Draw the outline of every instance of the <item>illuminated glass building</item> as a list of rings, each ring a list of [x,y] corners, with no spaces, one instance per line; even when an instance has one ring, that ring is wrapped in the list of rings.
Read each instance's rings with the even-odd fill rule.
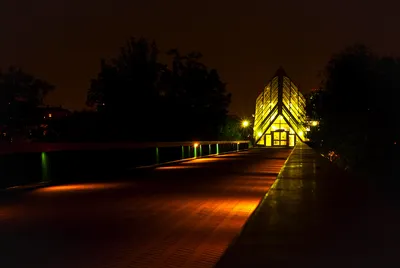
[[[294,146],[297,140],[304,141],[306,129],[305,124],[306,117],[305,106],[306,104],[305,99],[294,83],[290,79],[281,67],[257,98],[256,103],[254,123],[254,135],[255,143],[259,146],[265,146],[269,147],[278,146]]]

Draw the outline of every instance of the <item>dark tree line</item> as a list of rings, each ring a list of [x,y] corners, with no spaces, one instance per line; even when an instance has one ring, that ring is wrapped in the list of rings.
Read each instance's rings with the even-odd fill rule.
[[[327,65],[323,73],[323,78],[321,90],[312,93],[309,100],[308,111],[310,116],[320,121],[320,125],[311,132],[311,139],[317,144],[327,150],[332,150],[339,154],[341,160],[349,167],[355,170],[380,173],[389,171],[398,164],[400,136],[400,109],[399,105],[400,91],[400,59],[392,57],[383,57],[376,54],[363,45],[354,45],[333,56]]]
[[[5,71],[0,71],[0,122],[1,132],[11,136],[27,136],[29,127],[37,123],[36,107],[42,104],[45,96],[50,92],[54,90],[54,86],[21,70],[20,68],[11,67]]]
[[[207,68],[201,61],[202,54],[194,52],[182,56],[177,49],[172,49],[167,53],[171,59],[171,66],[160,63],[159,58],[160,52],[155,44],[143,39],[131,38],[121,50],[118,57],[109,61],[101,60],[101,69],[96,79],[92,79],[87,98],[87,104],[96,108],[101,119],[98,132],[104,139],[117,139],[142,141],[157,140],[213,140],[219,138],[225,122],[230,101],[230,95],[226,90],[226,84],[222,82],[216,70]]]
[[[166,53],[170,60],[170,64],[161,63],[159,58],[161,54],[155,43],[142,39],[130,38],[115,59],[101,60],[100,71],[96,78],[92,80],[87,96],[87,102],[95,111],[76,112],[66,117],[43,118],[44,107],[40,108],[46,95],[55,87],[44,81],[13,67],[4,72],[0,72],[0,135],[10,137],[23,136],[30,139],[48,141],[163,141],[186,140],[211,140],[232,138],[231,128],[224,127],[228,122],[227,112],[231,96],[226,90],[226,84],[222,82],[217,71],[209,68],[202,63],[200,53],[194,52],[183,55],[176,49],[172,49]]]

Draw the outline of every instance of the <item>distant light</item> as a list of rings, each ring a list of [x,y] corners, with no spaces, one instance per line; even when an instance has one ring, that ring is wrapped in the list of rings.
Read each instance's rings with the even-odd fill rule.
[[[197,148],[199,145],[199,143],[194,143],[194,147]]]
[[[312,121],[312,126],[317,126],[318,125],[318,121]]]
[[[246,128],[246,126],[247,128],[250,124],[248,120],[244,120],[243,122],[242,120],[242,127]]]
[[[49,118],[52,118],[52,114],[50,112],[48,115]]]

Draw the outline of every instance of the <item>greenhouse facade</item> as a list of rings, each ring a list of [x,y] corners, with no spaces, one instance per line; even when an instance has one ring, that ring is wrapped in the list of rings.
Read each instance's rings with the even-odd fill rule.
[[[306,102],[304,97],[294,83],[286,74],[284,70],[280,68],[256,99],[256,105],[254,117],[254,136],[255,144],[259,146],[274,147],[293,147],[297,141],[305,141],[305,136],[306,128],[305,124],[306,116],[305,108]]]

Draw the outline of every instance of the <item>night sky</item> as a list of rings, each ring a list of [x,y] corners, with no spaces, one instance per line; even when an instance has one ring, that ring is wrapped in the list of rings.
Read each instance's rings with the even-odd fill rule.
[[[331,54],[354,42],[362,42],[381,54],[400,55],[400,1],[372,1],[364,0],[332,1],[268,0],[249,1],[208,0],[204,1],[166,0],[111,0],[0,0],[0,68],[15,65],[55,85],[58,89],[47,98],[47,104],[60,105],[77,111],[85,107],[86,92],[90,79],[97,75],[101,56],[107,58],[117,55],[119,48],[129,36],[141,36],[156,40],[161,50],[177,47],[184,52],[197,50],[203,53],[205,63],[219,71],[223,80],[228,83],[228,90],[233,93],[231,112],[242,116],[251,114],[256,96],[279,66],[283,67],[304,93],[319,85],[317,74],[327,62]]]

